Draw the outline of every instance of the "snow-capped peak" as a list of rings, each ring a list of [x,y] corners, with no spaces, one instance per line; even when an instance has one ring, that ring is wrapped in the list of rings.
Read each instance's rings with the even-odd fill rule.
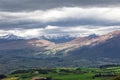
[[[13,34],[6,34],[8,35],[1,36],[0,39],[4,39],[11,40],[24,39],[21,37],[17,36]]]

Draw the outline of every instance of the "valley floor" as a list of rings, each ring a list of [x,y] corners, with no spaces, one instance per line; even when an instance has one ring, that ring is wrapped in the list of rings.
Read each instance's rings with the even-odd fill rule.
[[[118,76],[120,73],[120,67],[118,66],[114,66],[116,67],[108,67],[92,68],[64,68],[48,69],[44,69],[40,68],[34,69],[18,70],[14,71],[9,74],[5,75],[0,75],[0,79],[1,78],[0,80],[116,80],[120,80],[120,79],[114,79],[114,77]]]

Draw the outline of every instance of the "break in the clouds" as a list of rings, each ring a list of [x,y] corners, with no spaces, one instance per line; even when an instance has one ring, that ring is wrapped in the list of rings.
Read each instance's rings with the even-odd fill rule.
[[[44,35],[65,35],[80,36],[84,36],[95,33],[100,35],[114,30],[118,30],[120,27],[120,5],[119,7],[120,1],[118,0],[0,0],[0,36],[4,35],[11,34],[17,35],[23,37],[38,37]]]

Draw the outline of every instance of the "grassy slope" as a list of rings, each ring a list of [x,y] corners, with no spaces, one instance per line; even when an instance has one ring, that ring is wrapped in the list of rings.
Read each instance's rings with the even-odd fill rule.
[[[114,77],[99,77],[93,78],[93,76],[99,73],[104,74],[113,73],[119,75],[120,73],[120,67],[112,67],[108,68],[105,68],[101,69],[97,68],[81,68],[81,72],[80,73],[76,73],[75,70],[77,69],[73,68],[68,68],[70,69],[65,68],[62,70],[67,70],[72,72],[64,72],[60,71],[61,69],[62,68],[56,69],[54,70],[57,72],[48,72],[47,74],[43,74],[39,73],[36,71],[32,72],[34,73],[27,72],[29,73],[15,74],[10,74],[6,76],[8,77],[2,80],[31,80],[33,76],[34,77],[50,77],[54,80],[110,80]]]

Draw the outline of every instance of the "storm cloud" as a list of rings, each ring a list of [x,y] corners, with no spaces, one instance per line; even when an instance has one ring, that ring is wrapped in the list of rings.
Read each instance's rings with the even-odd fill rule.
[[[22,11],[30,11],[37,10],[41,9],[42,10],[54,8],[63,7],[77,7],[75,6],[82,7],[112,7],[119,6],[120,2],[120,0],[0,0],[0,10],[7,11],[19,11],[17,12]]]
[[[0,12],[0,26],[1,30],[2,28],[6,29],[11,28],[39,28],[48,26],[48,25],[65,27],[74,26],[80,26],[84,25],[95,26],[120,26],[120,14],[119,8],[88,8],[72,7],[65,7],[61,8],[58,8],[46,10],[37,10],[29,12],[26,11],[22,12]]]
[[[66,35],[78,36],[79,35],[80,36],[87,35],[95,33],[100,35],[111,31],[120,29],[120,0],[20,0],[0,0],[0,36],[5,35],[10,33],[11,34],[19,35],[22,37],[35,37],[39,35],[60,35],[63,33]],[[34,35],[29,33],[33,33],[34,31]]]

